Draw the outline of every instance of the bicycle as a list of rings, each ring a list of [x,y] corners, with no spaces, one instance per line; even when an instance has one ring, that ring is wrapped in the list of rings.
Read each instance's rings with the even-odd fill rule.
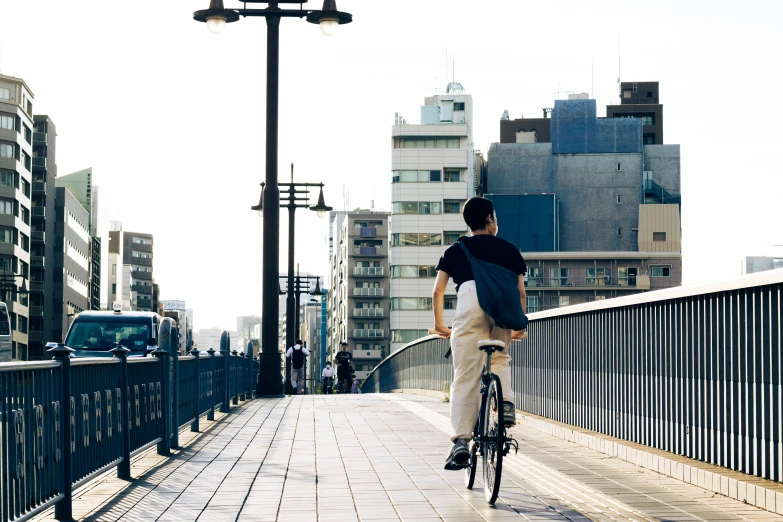
[[[503,393],[499,377],[491,372],[491,359],[494,352],[506,349],[505,342],[497,340],[486,340],[477,342],[477,348],[486,352],[486,361],[481,378],[481,399],[479,412],[469,449],[470,455],[467,467],[465,469],[465,485],[469,490],[474,486],[479,454],[482,458],[482,464],[485,498],[489,504],[494,505],[498,497],[502,475],[502,467],[503,457],[509,453],[512,447],[518,453],[518,442],[508,435],[503,419]],[[446,352],[445,358],[450,357],[451,349]]]

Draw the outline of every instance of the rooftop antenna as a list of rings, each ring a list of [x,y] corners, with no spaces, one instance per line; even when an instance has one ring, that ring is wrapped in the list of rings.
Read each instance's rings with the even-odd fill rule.
[[[452,66],[452,80],[455,84],[455,58],[453,53],[452,58],[453,63]]]
[[[618,87],[620,86],[621,82],[621,33],[618,33],[618,76],[617,81]]]
[[[590,94],[591,99],[594,99],[594,57],[591,57],[591,96]]]
[[[344,184],[343,187],[343,198],[344,212],[348,211],[347,210],[346,190],[345,185]]]

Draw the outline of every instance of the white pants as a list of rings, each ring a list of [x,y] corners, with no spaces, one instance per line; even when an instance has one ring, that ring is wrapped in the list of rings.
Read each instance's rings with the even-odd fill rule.
[[[294,393],[298,393],[298,381],[304,378],[304,367],[298,369],[291,368],[291,383],[294,390]],[[304,380],[302,384],[304,387]]]
[[[491,371],[499,377],[504,401],[512,401],[510,358],[509,352],[512,330],[493,327],[493,320],[480,308],[474,281],[469,281],[460,286],[451,337],[452,358],[454,367],[454,378],[451,388],[451,398],[450,405],[453,434],[451,440],[471,438],[480,408],[480,386],[481,376],[486,359],[486,353],[478,349],[477,343],[482,340],[500,340],[506,343],[506,350],[493,352],[491,363]]]

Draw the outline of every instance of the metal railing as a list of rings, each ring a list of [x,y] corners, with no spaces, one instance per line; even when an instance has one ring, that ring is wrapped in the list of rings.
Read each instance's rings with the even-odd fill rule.
[[[675,288],[568,307],[529,315],[528,338],[511,346],[513,393],[509,394],[518,409],[578,427],[776,481],[783,481],[783,423],[783,383],[781,377],[783,270],[759,273],[734,281],[697,288]],[[449,342],[433,336],[419,339],[386,358],[364,381],[363,392],[382,392],[405,388],[443,390],[452,378],[451,361],[443,358]]]
[[[380,338],[384,337],[384,329],[354,329],[352,332],[352,337],[357,338]]]
[[[157,444],[157,453],[165,455],[178,444],[178,431],[189,424],[191,431],[198,431],[201,415],[213,421],[215,408],[228,413],[231,402],[252,399],[259,367],[257,360],[243,354],[229,354],[229,335],[224,331],[221,341],[221,352],[194,353],[179,358],[177,334],[171,319],[164,319],[160,334],[160,344],[151,357],[127,357],[127,349],[119,347],[113,351],[114,358],[71,358],[71,349],[61,345],[49,344],[52,361],[0,364],[0,522],[27,519],[54,505],[57,520],[72,520],[72,490],[101,473],[116,467],[119,478],[130,479],[130,457]]]
[[[526,288],[531,289],[542,287],[576,287],[580,288],[609,287],[616,289],[622,289],[627,287],[630,290],[634,290],[637,286],[637,276],[618,277],[609,275],[581,276],[573,276],[569,275],[564,277],[529,277],[526,283]]]
[[[359,296],[380,297],[384,295],[384,288],[373,288],[359,287],[355,287],[353,293],[354,296]]]
[[[384,317],[384,310],[381,308],[355,308],[353,311],[353,317]]]
[[[353,272],[353,276],[384,276],[384,267],[354,267]]]

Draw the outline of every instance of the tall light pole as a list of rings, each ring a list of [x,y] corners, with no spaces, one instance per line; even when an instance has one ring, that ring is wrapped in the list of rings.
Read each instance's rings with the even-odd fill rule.
[[[257,385],[257,395],[278,396],[283,392],[280,371],[281,360],[278,348],[277,332],[279,311],[277,279],[279,275],[279,212],[278,203],[280,194],[277,175],[278,161],[279,49],[279,26],[282,18],[305,18],[309,23],[319,24],[323,34],[332,35],[339,25],[352,22],[352,15],[336,10],[336,0],[325,0],[321,11],[301,9],[306,0],[244,0],[243,4],[268,4],[265,9],[224,9],[223,0],[210,0],[209,9],[194,12],[193,18],[197,21],[206,23],[212,33],[221,33],[226,24],[238,21],[240,17],[265,17],[267,25],[266,153],[266,164],[265,183],[267,189],[262,192],[263,203],[268,210],[264,215],[263,230],[262,305],[262,332],[261,349],[259,353],[260,372]],[[279,4],[299,4],[299,9],[280,9]]]

